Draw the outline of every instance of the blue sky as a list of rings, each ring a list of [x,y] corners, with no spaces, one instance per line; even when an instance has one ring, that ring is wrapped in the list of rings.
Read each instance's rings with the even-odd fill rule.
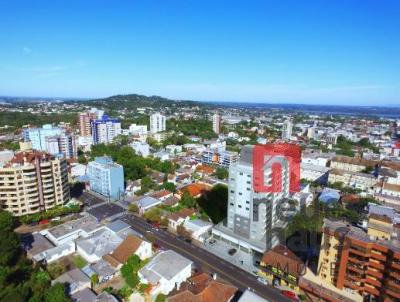
[[[137,93],[183,99],[222,101],[301,103],[321,104],[400,105],[400,1],[339,0],[301,1],[296,0],[262,1],[183,0],[135,1],[53,1],[15,1],[1,1],[0,11],[0,95],[27,96],[100,97],[116,94]]]

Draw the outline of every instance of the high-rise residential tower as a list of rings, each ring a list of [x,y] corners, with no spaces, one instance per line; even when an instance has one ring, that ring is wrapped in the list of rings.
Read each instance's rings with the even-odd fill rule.
[[[293,124],[291,120],[289,119],[288,119],[283,122],[282,131],[282,139],[285,140],[290,140],[292,136]]]
[[[70,191],[68,180],[67,164],[65,159],[61,158],[57,158],[47,153],[35,151],[17,153],[11,160],[0,167],[0,207],[16,216],[36,213],[50,209],[58,205],[62,205],[66,203],[70,200]]]
[[[107,157],[96,157],[94,161],[88,163],[88,174],[90,185],[90,189],[112,200],[117,200],[123,195],[124,191],[124,173],[123,166],[113,162],[111,158]]]
[[[279,243],[279,234],[275,232],[286,225],[282,218],[279,208],[282,202],[289,196],[289,166],[282,166],[281,180],[279,180],[282,188],[281,192],[276,193],[268,192],[258,192],[254,189],[253,182],[254,178],[253,155],[253,150],[254,146],[244,146],[241,151],[240,160],[230,166],[229,171],[228,196],[228,205],[227,220],[225,224],[220,224],[213,229],[213,234],[217,239],[222,238],[226,241],[232,242],[232,244],[239,245],[241,249],[251,251],[253,250],[261,253],[275,246]],[[271,183],[272,169],[266,168],[264,172],[264,178],[266,183]]]
[[[213,127],[213,131],[217,134],[219,134],[221,130],[221,116],[219,114],[215,113],[212,118]]]
[[[103,115],[101,119],[98,119],[91,122],[93,142],[94,144],[103,143],[111,143],[115,137],[122,133],[121,127],[121,123],[118,119],[110,118],[106,115]]]
[[[155,133],[162,132],[166,130],[166,117],[163,115],[159,113],[155,113],[150,116],[150,131],[151,133]]]

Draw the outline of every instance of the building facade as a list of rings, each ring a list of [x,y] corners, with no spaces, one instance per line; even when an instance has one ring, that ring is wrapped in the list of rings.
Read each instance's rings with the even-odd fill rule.
[[[282,129],[282,139],[285,140],[290,140],[292,136],[293,125],[292,121],[288,119],[283,122]]]
[[[163,115],[159,113],[155,113],[150,116],[150,132],[154,134],[155,133],[162,132],[166,130],[166,117]]]
[[[221,117],[218,113],[214,114],[212,118],[213,128],[214,133],[219,134],[221,130]]]
[[[234,164],[230,166],[229,171],[228,196],[228,206],[227,221],[226,225],[219,225],[213,229],[213,233],[214,237],[223,239],[239,245],[241,250],[254,251],[261,253],[274,247],[279,243],[279,236],[275,231],[284,227],[286,224],[282,219],[279,209],[280,204],[284,199],[289,197],[289,165],[282,165],[282,188],[281,192],[276,193],[268,192],[255,192],[253,185],[253,150],[254,146],[244,146],[241,151],[240,159]],[[266,168],[264,174],[266,184],[271,182],[272,169]]]
[[[88,163],[88,174],[90,185],[90,189],[102,195],[111,200],[118,200],[123,196],[124,192],[124,175],[123,166],[120,165],[113,162],[111,158],[107,157],[96,157],[94,161]]]
[[[397,237],[398,229],[398,218],[394,219],[385,213],[385,210],[378,210],[377,212],[369,214],[368,228],[367,232],[361,229],[342,222],[325,220],[324,223],[318,268],[318,277],[340,289],[353,293],[357,293],[363,296],[364,301],[379,301],[392,302],[400,300],[400,253],[399,242]]]
[[[103,115],[101,119],[96,119],[91,122],[91,128],[93,140],[93,144],[105,143],[106,144],[112,142],[114,138],[122,133],[121,126],[121,122],[117,119],[110,118],[106,115]]]
[[[8,211],[17,216],[36,213],[47,210],[59,205],[63,205],[70,200],[70,195],[68,179],[67,164],[65,159],[55,157],[47,153],[31,151],[32,152],[25,152],[17,153],[10,161],[0,168],[0,204],[2,209]]]

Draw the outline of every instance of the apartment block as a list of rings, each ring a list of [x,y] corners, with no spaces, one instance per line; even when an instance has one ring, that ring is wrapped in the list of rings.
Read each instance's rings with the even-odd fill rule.
[[[66,160],[62,158],[57,158],[47,153],[35,151],[17,153],[11,160],[0,168],[0,205],[3,210],[7,210],[16,216],[31,214],[50,209],[58,205],[62,205],[66,203],[70,200],[70,196],[68,180],[67,165]]]
[[[220,152],[216,149],[206,149],[202,154],[202,163],[205,164],[211,164],[218,165],[222,167],[228,168],[234,163],[238,160],[239,157],[237,152],[229,151],[222,151]]]
[[[166,117],[163,115],[159,113],[155,113],[150,116],[150,132],[154,134],[155,133],[162,132],[166,130]]]
[[[285,227],[285,223],[281,218],[281,214],[279,210],[279,203],[289,196],[289,187],[290,183],[289,174],[289,166],[282,166],[282,180],[276,180],[282,184],[282,188],[281,192],[274,193],[270,192],[255,192],[253,185],[253,146],[243,146],[240,156],[240,159],[229,168],[228,201],[227,220],[226,224],[220,224],[213,229],[213,236],[224,241],[230,242],[234,245],[240,246],[241,250],[250,252],[254,251],[261,253],[274,247],[279,243],[279,237],[272,231]],[[271,183],[272,179],[272,169],[268,168],[264,171],[265,183]]]
[[[111,158],[107,157],[96,157],[94,161],[88,163],[88,174],[90,185],[90,189],[112,200],[117,200],[121,197],[125,190],[124,185],[124,175],[123,166],[113,162]]]
[[[213,129],[214,133],[219,134],[221,130],[221,116],[217,113],[213,115],[212,120]]]
[[[106,115],[103,115],[101,119],[97,119],[92,121],[91,126],[92,135],[94,144],[104,143],[106,144],[112,142],[114,138],[122,133],[121,126],[121,122],[117,119],[110,118]]]
[[[318,267],[318,277],[340,289],[350,292],[360,294],[367,301],[377,301],[392,302],[400,300],[400,226],[400,215],[395,213],[392,209],[380,206],[370,205],[367,231],[339,221],[324,220],[323,234]]]
[[[97,108],[92,108],[90,111],[82,113],[79,114],[79,127],[80,135],[86,137],[91,136],[92,134],[91,122],[97,119],[101,119],[104,113],[104,111],[100,110],[95,109]]]

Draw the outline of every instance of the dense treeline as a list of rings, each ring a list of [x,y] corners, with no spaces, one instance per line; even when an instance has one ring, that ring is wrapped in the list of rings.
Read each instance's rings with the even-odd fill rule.
[[[44,114],[46,113],[35,114],[28,112],[13,112],[5,111],[7,112],[0,111],[0,126],[4,126],[7,125],[12,127],[19,128],[24,125],[28,124],[40,127],[44,124],[57,124],[61,122],[69,123],[73,124],[77,123],[77,113],[60,113]]]
[[[9,212],[1,211],[0,216],[0,301],[25,302],[67,302],[71,300],[66,293],[65,285],[59,284],[51,286],[51,280],[50,276],[46,270],[38,265],[33,265],[31,261],[26,258],[20,246],[20,238],[14,231],[15,226],[15,221]]]
[[[181,132],[185,135],[189,136],[191,135],[198,136],[202,138],[207,139],[216,138],[217,136],[212,129],[212,122],[206,119],[186,119],[188,120],[180,119],[176,119],[175,118],[167,120],[167,127],[168,131],[172,131]]]

